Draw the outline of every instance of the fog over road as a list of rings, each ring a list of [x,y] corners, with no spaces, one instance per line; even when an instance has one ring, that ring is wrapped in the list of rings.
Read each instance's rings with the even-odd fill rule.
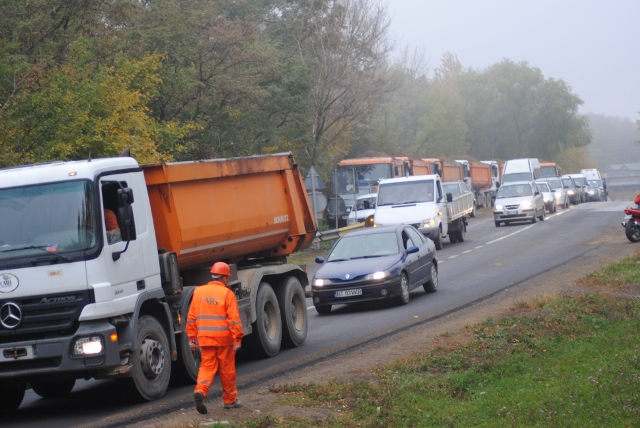
[[[595,202],[578,205],[548,216],[544,222],[495,227],[493,218],[486,208],[478,218],[470,219],[465,243],[450,244],[447,239],[444,248],[436,253],[439,264],[439,288],[436,293],[426,294],[420,288],[413,291],[408,305],[377,304],[373,307],[336,305],[329,316],[319,316],[308,298],[309,329],[306,343],[302,347],[282,350],[278,356],[265,360],[238,359],[238,389],[275,379],[279,374],[334,357],[349,350],[418,325],[427,329],[432,321],[484,300],[504,290],[540,276],[557,267],[572,270],[572,261],[605,253],[611,239],[629,244],[620,225],[627,202]],[[69,397],[43,400],[29,390],[22,405],[12,417],[1,419],[0,426],[23,427],[90,427],[121,426],[184,407],[192,408],[192,386],[171,386],[163,398],[154,402],[142,404],[128,404],[113,381],[79,381]],[[217,395],[218,383],[211,392]]]

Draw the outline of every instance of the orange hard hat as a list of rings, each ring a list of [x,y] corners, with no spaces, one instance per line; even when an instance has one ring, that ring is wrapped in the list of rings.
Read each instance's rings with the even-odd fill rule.
[[[229,276],[231,275],[229,265],[223,262],[216,262],[212,267],[210,271],[210,273],[224,276]]]

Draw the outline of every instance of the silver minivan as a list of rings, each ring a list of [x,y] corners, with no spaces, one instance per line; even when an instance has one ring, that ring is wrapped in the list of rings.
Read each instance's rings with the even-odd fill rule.
[[[530,221],[535,224],[538,220],[544,221],[545,217],[545,205],[541,194],[535,182],[528,181],[526,182],[512,182],[503,184],[499,189],[496,195],[494,210],[494,218],[496,227],[498,227],[503,223],[507,224],[512,222],[523,221]]]

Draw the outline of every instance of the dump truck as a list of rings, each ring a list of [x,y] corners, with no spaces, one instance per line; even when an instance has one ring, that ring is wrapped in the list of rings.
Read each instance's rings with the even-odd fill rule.
[[[242,346],[261,358],[275,356],[282,346],[301,346],[307,337],[307,314],[304,290],[308,283],[305,267],[286,263],[288,255],[309,245],[316,234],[311,207],[297,166],[290,152],[272,155],[140,166],[132,157],[123,157],[31,165],[0,170],[0,312],[0,413],[17,410],[28,387],[41,397],[58,397],[69,393],[78,379],[117,379],[134,398],[149,401],[162,397],[171,378],[195,383],[198,372],[184,327],[194,288],[210,281],[210,268],[215,261],[229,262],[232,274],[229,283],[237,296],[245,337]],[[106,208],[115,211],[120,232],[105,229]]]
[[[430,165],[433,174],[439,175],[442,182],[451,182],[464,180],[464,173],[463,168],[458,162],[436,158],[422,158],[423,161]]]
[[[477,162],[460,159],[455,161],[462,165],[464,170],[464,180],[468,186],[474,193],[475,203],[478,208],[491,207],[493,203],[494,197],[497,191],[497,183],[494,179],[491,165],[483,162]]]
[[[331,210],[327,214],[329,228],[339,228],[347,225],[348,212],[354,205],[358,195],[377,193],[378,184],[380,180],[389,178],[428,174],[432,173],[428,164],[420,160],[403,157],[364,157],[341,160],[333,173],[333,184]]]
[[[562,177],[562,168],[554,162],[540,162],[540,166],[542,177]]]

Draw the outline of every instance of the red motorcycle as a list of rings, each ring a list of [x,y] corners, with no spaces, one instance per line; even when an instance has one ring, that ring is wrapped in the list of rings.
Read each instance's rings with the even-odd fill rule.
[[[622,225],[625,229],[625,235],[630,241],[635,243],[640,241],[640,208],[626,208],[624,211],[626,215],[623,220]]]

